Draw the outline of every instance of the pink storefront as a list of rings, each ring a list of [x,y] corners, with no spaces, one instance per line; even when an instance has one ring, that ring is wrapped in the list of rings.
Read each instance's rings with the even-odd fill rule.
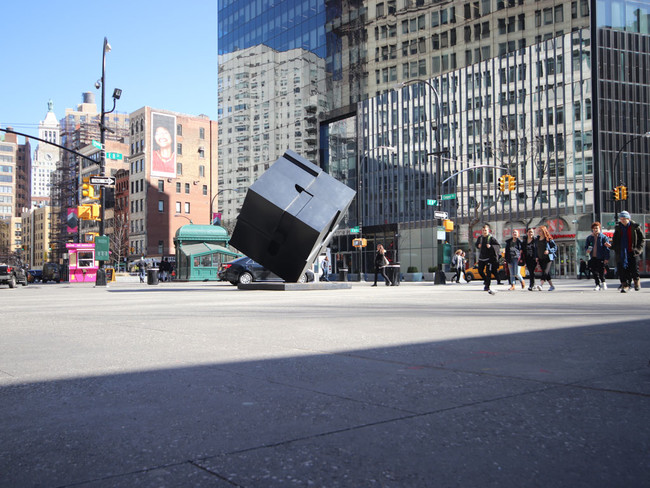
[[[98,266],[95,260],[95,243],[68,243],[66,246],[69,256],[69,282],[95,282]]]

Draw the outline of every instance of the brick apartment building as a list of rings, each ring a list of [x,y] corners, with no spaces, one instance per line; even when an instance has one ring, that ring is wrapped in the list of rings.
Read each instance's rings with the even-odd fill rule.
[[[195,224],[211,224],[211,205],[217,193],[217,124],[204,115],[194,116],[157,109],[146,106],[130,114],[129,198],[129,261],[143,257],[157,261],[165,257],[174,257],[173,239],[178,228],[191,222]]]

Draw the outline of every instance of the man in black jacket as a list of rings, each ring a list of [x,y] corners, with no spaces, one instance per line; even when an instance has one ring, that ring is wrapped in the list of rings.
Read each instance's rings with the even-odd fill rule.
[[[490,235],[490,226],[486,223],[482,229],[482,235],[477,238],[476,246],[479,250],[478,271],[484,282],[484,291],[488,291],[491,295],[496,293],[490,289],[491,281],[491,274],[497,276],[498,264],[498,256],[500,256],[500,245],[496,238]]]
[[[644,242],[644,235],[640,228],[639,224],[631,220],[630,214],[626,211],[622,211],[619,215],[619,221],[616,225],[612,242],[612,247],[615,252],[617,260],[617,269],[621,285],[621,293],[627,293],[634,282],[634,287],[637,292],[640,288],[640,283],[638,265],[638,257],[643,252]]]

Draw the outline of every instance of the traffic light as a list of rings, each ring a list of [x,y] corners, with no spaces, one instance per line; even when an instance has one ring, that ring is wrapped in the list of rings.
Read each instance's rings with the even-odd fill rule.
[[[625,186],[620,186],[620,199],[623,200],[627,200],[627,187]]]
[[[614,200],[619,201],[620,199],[620,187],[616,186],[613,191],[614,193]]]
[[[91,219],[94,220],[100,220],[100,210],[101,206],[98,204],[92,204],[90,205],[91,209]]]
[[[515,177],[513,176],[509,176],[509,184],[508,189],[511,191],[515,191],[517,186]]]
[[[357,248],[366,247],[367,245],[367,239],[365,238],[356,238],[352,240],[353,246],[353,247]]]
[[[88,204],[82,205],[77,207],[78,213],[78,218],[82,220],[100,220],[100,210],[101,206],[98,204]]]
[[[454,229],[454,223],[452,220],[446,219],[444,220],[443,221],[443,227],[446,233],[447,232],[452,232]]]
[[[505,192],[506,187],[506,183],[507,175],[504,175],[499,178],[499,191],[504,192]]]
[[[86,182],[85,181],[82,185],[82,196],[85,198],[96,199],[95,195],[95,191],[93,186]]]
[[[82,205],[77,207],[78,213],[77,211],[78,217],[78,218],[82,220],[91,220],[91,210],[89,205]]]

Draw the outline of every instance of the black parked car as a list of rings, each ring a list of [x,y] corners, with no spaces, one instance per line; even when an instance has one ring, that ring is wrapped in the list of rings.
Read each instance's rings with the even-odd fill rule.
[[[246,284],[257,281],[276,281],[283,282],[284,280],[261,265],[248,257],[243,257],[222,265],[222,269],[218,275],[221,280],[230,282],[231,284],[236,285],[239,283]],[[301,277],[299,283],[314,282],[314,274],[311,270],[307,270]]]
[[[7,284],[11,288],[15,288],[17,284],[22,284],[23,286],[27,286],[28,282],[26,270],[22,266],[8,265],[4,264],[0,264],[0,284]]]
[[[28,271],[27,280],[31,283],[37,282],[42,280],[42,270],[34,269]]]

